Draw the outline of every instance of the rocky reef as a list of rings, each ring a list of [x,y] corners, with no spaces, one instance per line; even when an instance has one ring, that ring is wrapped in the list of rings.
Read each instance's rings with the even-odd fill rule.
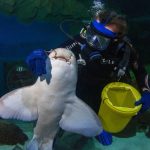
[[[24,21],[29,21],[34,19],[39,20],[48,20],[50,21],[55,20],[59,20],[65,18],[84,18],[88,16],[88,12],[87,10],[89,7],[90,1],[82,0],[83,1],[75,0],[6,0],[0,0],[0,11],[12,15],[18,16],[18,18]]]
[[[15,124],[6,122],[7,121],[0,120],[0,145],[12,145],[21,144],[23,145],[28,138],[26,134],[24,134],[22,130],[17,126]]]

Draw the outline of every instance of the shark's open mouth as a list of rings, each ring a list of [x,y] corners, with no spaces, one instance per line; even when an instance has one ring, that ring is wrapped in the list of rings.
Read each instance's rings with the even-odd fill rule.
[[[68,62],[70,59],[68,59],[63,56],[57,56],[53,58],[57,59]]]
[[[70,59],[71,59],[71,55],[70,57],[65,56],[62,54],[57,53],[57,50],[56,52],[55,50],[51,52],[51,54],[52,58],[62,60],[60,61],[64,61],[68,63],[69,64],[71,64]]]

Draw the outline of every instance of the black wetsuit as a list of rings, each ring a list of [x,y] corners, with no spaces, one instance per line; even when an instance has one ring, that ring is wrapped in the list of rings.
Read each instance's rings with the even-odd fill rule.
[[[129,47],[129,45],[122,41],[120,42],[112,42],[109,46],[107,50],[101,52],[102,57],[99,59],[91,61],[89,59],[89,52],[94,51],[91,47],[87,46],[86,45],[85,51],[83,48],[81,51],[81,46],[77,43],[79,42],[82,44],[87,44],[85,39],[84,39],[78,35],[74,37],[74,40],[69,40],[58,46],[60,47],[70,49],[75,54],[77,61],[79,58],[79,53],[82,57],[82,58],[86,60],[86,65],[78,65],[78,78],[76,94],[80,98],[84,101],[94,109],[96,113],[98,112],[100,105],[101,90],[106,84],[117,80],[116,76],[117,72],[118,71],[114,71],[115,66],[116,67],[126,67],[126,74],[122,77],[121,77],[120,81],[132,84],[131,83],[129,71],[131,68],[133,72],[134,72],[139,89],[141,89],[146,86],[145,85],[145,77],[147,74],[143,65],[139,58],[138,53],[133,49]]]

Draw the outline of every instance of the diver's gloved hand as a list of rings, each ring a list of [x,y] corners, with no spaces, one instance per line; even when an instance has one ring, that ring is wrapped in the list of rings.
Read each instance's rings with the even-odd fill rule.
[[[104,130],[97,136],[98,141],[103,145],[111,145],[112,143],[112,134],[107,132]]]
[[[118,78],[119,76],[119,78],[125,75],[126,68],[125,67],[121,68],[119,67],[115,67],[114,70]]]
[[[28,55],[30,56],[27,56],[26,61],[27,64],[30,69],[33,73],[33,74],[37,76],[41,76],[42,74],[46,74],[46,60],[48,56],[47,56],[46,52],[42,49],[38,49],[36,50],[35,50]]]
[[[101,55],[99,51],[94,51],[89,54],[89,59],[90,61],[97,60],[101,60]]]
[[[135,106],[137,106],[141,104],[142,104],[142,107],[139,113],[143,113],[144,112],[150,108],[150,92],[148,91],[144,91],[140,100],[135,102]]]

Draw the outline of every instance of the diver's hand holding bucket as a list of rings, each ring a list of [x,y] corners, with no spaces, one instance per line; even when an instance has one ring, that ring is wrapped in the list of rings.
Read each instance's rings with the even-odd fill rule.
[[[139,114],[140,114],[146,111],[150,108],[150,92],[148,91],[144,91],[142,94],[142,96],[140,100],[135,102],[135,106],[138,106],[142,104],[142,108],[140,109]]]

